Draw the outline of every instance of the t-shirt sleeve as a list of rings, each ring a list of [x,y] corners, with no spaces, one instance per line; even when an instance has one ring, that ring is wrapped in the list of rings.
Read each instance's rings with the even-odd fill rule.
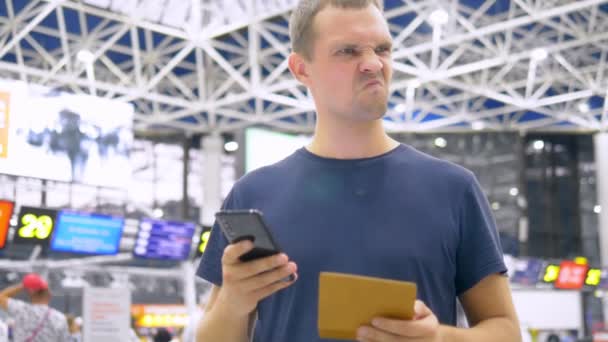
[[[475,177],[471,175],[461,204],[460,221],[460,240],[457,255],[456,290],[458,296],[471,288],[488,275],[499,273],[505,274],[507,270],[505,264],[495,221],[490,209],[485,195]]]
[[[198,267],[197,274],[200,277],[218,286],[222,286],[222,268],[221,261],[225,247],[229,244],[216,221],[213,226],[211,232],[208,242]],[[227,197],[224,202],[222,209],[237,209],[234,188]]]
[[[16,299],[10,298],[8,300],[8,308],[7,312],[8,316],[13,318],[16,320],[20,317],[24,315],[27,310],[28,306],[28,304],[22,301]]]

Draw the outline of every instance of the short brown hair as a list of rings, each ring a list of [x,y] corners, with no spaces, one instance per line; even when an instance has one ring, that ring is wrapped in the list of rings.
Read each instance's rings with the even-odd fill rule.
[[[293,11],[290,19],[289,28],[290,38],[293,51],[303,56],[309,60],[312,55],[311,50],[313,41],[315,36],[312,25],[315,16],[323,9],[328,6],[347,9],[356,9],[365,8],[371,5],[375,5],[382,13],[383,9],[383,0],[300,0]]]

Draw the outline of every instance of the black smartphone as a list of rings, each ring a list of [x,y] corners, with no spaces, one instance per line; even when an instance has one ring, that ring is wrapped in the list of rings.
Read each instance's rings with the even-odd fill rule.
[[[280,249],[276,242],[273,238],[265,222],[261,211],[254,209],[249,209],[245,210],[224,210],[220,211],[215,214],[216,219],[225,236],[230,243],[236,243],[245,240],[249,240],[253,242],[254,248],[250,251],[240,256],[240,260],[244,261],[248,261],[280,253]]]

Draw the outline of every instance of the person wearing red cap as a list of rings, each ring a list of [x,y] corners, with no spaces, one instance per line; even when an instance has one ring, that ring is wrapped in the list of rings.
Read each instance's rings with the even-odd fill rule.
[[[65,315],[49,306],[51,295],[48,283],[41,277],[37,274],[31,273],[24,277],[21,283],[16,284],[0,291],[0,308],[6,311],[9,316],[15,321],[13,335],[14,341],[25,342],[62,342],[69,341],[69,333]],[[32,304],[13,298],[13,297],[24,291],[27,293]]]

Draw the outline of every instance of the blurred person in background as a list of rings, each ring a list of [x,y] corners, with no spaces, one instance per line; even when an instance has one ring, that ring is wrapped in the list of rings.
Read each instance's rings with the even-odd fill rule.
[[[9,341],[8,337],[8,326],[4,321],[0,320],[0,342],[7,342]]]
[[[154,336],[153,341],[154,342],[171,342],[173,338],[171,334],[167,329],[163,328],[159,328]]]
[[[136,319],[132,314],[131,319],[131,324],[129,332],[129,342],[138,342],[142,341],[137,332],[136,321]]]
[[[8,316],[14,320],[13,331],[13,340],[16,342],[63,342],[70,341],[70,336],[65,315],[49,306],[51,295],[47,282],[34,272],[25,276],[21,283],[10,286],[0,291],[0,308],[7,312]],[[30,299],[31,304],[17,299],[12,298],[25,290]]]
[[[67,322],[70,335],[70,342],[80,342],[84,339],[82,339],[81,325],[78,319],[73,315],[66,315]]]

